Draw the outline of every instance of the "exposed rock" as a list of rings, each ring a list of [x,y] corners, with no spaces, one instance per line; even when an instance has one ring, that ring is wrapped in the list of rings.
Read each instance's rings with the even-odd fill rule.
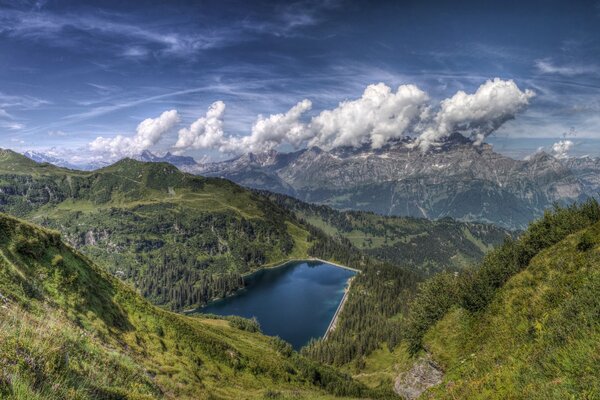
[[[416,362],[410,370],[399,375],[396,379],[394,387],[395,392],[397,393],[405,399],[410,400],[416,399],[426,390],[441,383],[443,376],[443,371],[427,356]]]
[[[97,243],[96,236],[93,230],[88,230],[85,235],[85,239],[84,244],[87,246],[95,246]]]

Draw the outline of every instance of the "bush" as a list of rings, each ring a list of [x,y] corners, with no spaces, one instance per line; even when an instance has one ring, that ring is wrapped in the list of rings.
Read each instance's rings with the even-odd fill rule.
[[[583,252],[587,251],[591,249],[595,246],[595,242],[593,236],[588,232],[587,232],[582,235],[577,245],[577,250]]]
[[[256,318],[249,319],[237,316],[231,316],[227,318],[231,326],[236,328],[242,330],[250,332],[261,332],[259,323]]]
[[[36,237],[28,238],[22,234],[18,234],[15,240],[15,250],[22,255],[37,258],[41,257],[44,251],[44,246],[42,242]]]
[[[271,338],[271,342],[277,351],[282,355],[286,357],[287,357],[291,356],[293,352],[293,348],[290,343],[287,342],[277,336]]]
[[[64,258],[60,255],[55,255],[52,260],[51,262],[51,266],[56,268],[57,267],[63,267],[64,265]]]

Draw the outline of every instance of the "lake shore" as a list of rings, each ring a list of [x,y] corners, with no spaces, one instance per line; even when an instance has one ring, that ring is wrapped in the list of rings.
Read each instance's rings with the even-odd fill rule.
[[[348,284],[344,290],[344,295],[327,329],[322,339],[326,341],[330,333],[335,329],[337,325],[337,321],[342,310],[347,300],[354,277],[352,277],[348,280]]]
[[[277,262],[272,264],[265,264],[259,269],[255,271],[250,272],[241,276],[245,278],[260,271],[264,269],[272,269],[282,267],[290,263],[297,262],[312,262],[316,261],[332,265],[341,268],[353,271],[357,273],[361,272],[360,270],[337,263],[333,261],[326,260],[314,257],[306,257],[308,258],[287,259],[289,260]]]

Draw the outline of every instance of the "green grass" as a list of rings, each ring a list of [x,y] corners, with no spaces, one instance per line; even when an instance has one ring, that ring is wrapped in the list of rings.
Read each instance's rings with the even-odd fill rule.
[[[57,232],[44,230],[0,214],[0,369],[0,397],[13,400],[46,399],[249,399],[278,395],[282,398],[333,398],[335,394],[350,397],[377,397],[377,395],[332,369],[307,360],[279,342],[260,333],[241,330],[224,320],[182,316],[153,306],[126,285],[62,242]]]
[[[444,383],[427,394],[424,398],[515,399],[594,399],[600,397],[600,298],[600,224],[596,224],[571,236],[535,256],[526,269],[511,278],[497,293],[488,307],[480,313],[474,313],[455,307],[425,335],[424,346],[443,367],[446,372]]]

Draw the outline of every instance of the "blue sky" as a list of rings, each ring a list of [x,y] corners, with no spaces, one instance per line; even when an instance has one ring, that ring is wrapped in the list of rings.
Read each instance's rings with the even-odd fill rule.
[[[600,139],[600,1],[554,1],[442,2],[420,1],[377,2],[325,1],[276,2],[215,1],[177,2],[107,1],[95,2],[51,1],[0,1],[0,146],[21,150],[53,148],[66,156],[97,157],[107,156],[89,146],[99,136],[109,141],[119,134],[126,141],[110,142],[114,146],[139,146],[160,152],[174,149],[181,128],[193,133],[191,124],[200,119],[203,135],[215,128],[229,138],[250,135],[259,115],[284,115],[304,98],[311,101],[292,122],[306,123],[324,110],[335,110],[342,101],[360,99],[367,86],[382,82],[394,92],[399,85],[414,85],[428,96],[427,104],[435,115],[443,99],[451,98],[460,89],[471,95],[489,79],[513,80],[523,94],[527,89],[534,93],[485,134],[486,140],[507,154],[522,157],[543,145],[548,149],[566,134],[573,143],[570,153],[600,155],[595,139]],[[223,140],[178,147],[179,152],[197,157],[227,158],[244,146],[226,149]],[[206,110],[217,100],[226,105],[210,128]],[[146,118],[154,119],[142,141],[127,141],[145,128],[138,126]],[[158,120],[167,110],[177,110],[170,120]],[[281,148],[291,148],[289,142],[275,142]]]

